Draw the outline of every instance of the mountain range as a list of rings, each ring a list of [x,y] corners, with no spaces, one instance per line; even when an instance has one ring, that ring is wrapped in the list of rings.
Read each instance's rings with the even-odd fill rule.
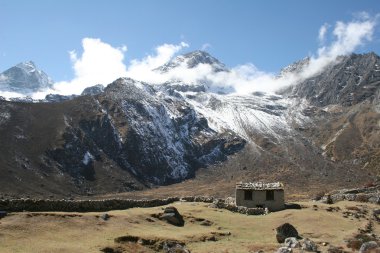
[[[209,191],[222,192],[237,181],[280,180],[293,189],[304,192],[341,186],[348,187],[368,183],[377,177],[380,164],[380,57],[373,53],[341,56],[321,72],[291,85],[274,94],[255,92],[247,94],[212,92],[206,83],[185,83],[176,79],[159,85],[146,83],[128,78],[120,78],[105,87],[100,85],[88,88],[79,96],[64,97],[52,94],[43,101],[21,100],[14,101],[0,100],[0,181],[3,188],[2,194],[21,196],[29,195],[38,196],[55,195],[64,196],[102,194],[133,191],[181,182],[190,178],[206,185],[215,182],[215,188]],[[52,80],[31,61],[18,65],[0,74],[0,91],[13,91],[27,96],[34,92],[52,87]],[[206,52],[196,51],[175,58],[154,71],[164,73],[184,65],[191,69],[200,64],[208,64],[214,73],[230,71],[224,64]],[[306,58],[283,69],[278,77],[297,72],[311,61]]]

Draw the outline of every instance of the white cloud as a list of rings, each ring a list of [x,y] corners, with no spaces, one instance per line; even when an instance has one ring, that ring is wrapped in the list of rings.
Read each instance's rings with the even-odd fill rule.
[[[208,50],[207,49],[212,47],[212,45],[208,43],[204,43],[201,47],[201,50],[206,51],[204,50]]]
[[[12,98],[25,97],[25,95],[20,93],[7,91],[0,91],[0,96],[5,98],[8,99]]]
[[[123,52],[127,52],[128,48],[127,49],[127,45],[122,45],[119,49]]]
[[[82,41],[83,53],[79,57],[76,51],[70,51],[69,55],[72,62],[75,76],[71,81],[63,81],[54,84],[54,89],[43,92],[39,92],[33,95],[34,98],[44,98],[45,95],[49,93],[56,93],[64,95],[79,94],[83,91],[84,88],[98,84],[108,84],[120,77],[126,76],[126,67],[123,62],[125,53],[128,48],[124,45],[119,48],[115,48],[99,39],[91,38],[84,38]]]
[[[144,59],[140,60],[135,59],[131,61],[126,74],[128,77],[139,80],[148,82],[159,83],[165,80],[165,77],[154,71],[153,70],[163,65],[173,58],[173,56],[181,50],[190,46],[186,43],[182,42],[177,45],[169,44],[165,44],[158,46],[155,50],[155,55],[147,55]]]
[[[302,73],[304,78],[315,74],[321,71],[325,67],[329,64],[335,62],[338,56],[347,55],[355,51],[359,47],[371,41],[372,39],[375,26],[377,25],[376,18],[369,18],[367,19],[356,20],[346,23],[340,21],[336,22],[332,35],[336,38],[330,45],[324,45],[320,48],[318,50],[317,56],[312,57],[309,65],[307,69]]]
[[[273,92],[280,88],[296,83],[320,72],[329,64],[336,62],[337,56],[351,54],[360,46],[372,40],[374,29],[377,23],[377,17],[373,18],[368,13],[361,13],[357,18],[349,22],[338,21],[334,26],[327,24],[322,25],[317,36],[322,43],[316,54],[310,57],[309,63],[303,70],[296,74],[289,74],[277,79],[274,74],[260,71],[251,63],[241,65],[231,68],[229,72],[213,72],[212,67],[206,64],[200,64],[194,68],[188,69],[186,63],[180,60],[179,66],[167,72],[163,73],[153,70],[169,61],[182,50],[189,47],[188,43],[182,42],[176,45],[170,44],[164,44],[156,47],[153,53],[141,59],[131,59],[127,67],[123,62],[127,46],[114,47],[98,39],[86,38],[82,39],[83,52],[80,56],[76,51],[70,51],[69,55],[72,62],[75,75],[74,79],[70,81],[59,82],[54,85],[54,90],[45,91],[34,94],[33,98],[42,98],[48,93],[57,93],[65,95],[72,94],[80,94],[84,88],[100,83],[105,85],[120,77],[130,77],[142,81],[158,84],[170,80],[181,80],[189,84],[202,82],[208,84],[211,90],[242,93],[257,91]],[[203,50],[210,46],[207,42],[202,46]],[[330,39],[326,45],[326,38]]]
[[[360,46],[372,40],[373,33],[376,22],[376,18],[367,18],[362,12],[360,20],[355,20],[345,23],[339,20],[334,26],[330,37],[335,38],[326,46],[325,39],[328,34],[330,25],[325,24],[320,28],[318,36],[323,46],[317,50],[317,54],[311,57],[309,63],[303,70],[296,74],[292,73],[277,79],[273,74],[260,71],[251,63],[237,66],[232,68],[230,72],[213,72],[209,65],[200,64],[196,67],[189,70],[184,62],[179,66],[168,72],[161,74],[152,70],[169,59],[182,48],[178,46],[170,45],[170,53],[165,54],[157,49],[157,54],[145,57],[142,61],[134,60],[128,70],[128,74],[132,77],[142,81],[157,83],[161,83],[170,80],[181,80],[188,83],[206,83],[214,90],[233,91],[239,93],[246,93],[256,91],[263,91],[272,92],[289,85],[293,84],[318,73],[323,70],[326,66],[336,61],[338,56],[350,54]],[[160,62],[160,64],[152,64],[152,63]],[[168,48],[168,45],[163,46]]]
[[[321,26],[319,31],[318,38],[320,43],[324,43],[326,34],[329,27],[329,26],[326,22],[325,24]]]

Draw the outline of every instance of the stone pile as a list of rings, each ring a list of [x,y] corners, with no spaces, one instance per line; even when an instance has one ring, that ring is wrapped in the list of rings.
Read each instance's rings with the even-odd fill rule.
[[[267,214],[268,211],[264,208],[250,208],[242,206],[236,206],[233,202],[232,204],[229,198],[227,201],[223,199],[214,199],[214,200],[210,206],[210,207],[215,208],[225,209],[231,211],[231,212],[235,212],[243,214],[252,215],[260,215]]]
[[[327,195],[323,196],[320,201],[324,203],[335,203],[339,201],[347,200],[350,201],[367,202],[371,203],[380,204],[380,185],[374,185],[376,186],[351,189],[345,189],[337,191]]]

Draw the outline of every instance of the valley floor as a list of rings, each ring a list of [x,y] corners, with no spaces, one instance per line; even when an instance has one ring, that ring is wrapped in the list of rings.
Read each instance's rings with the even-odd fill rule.
[[[155,218],[154,214],[163,213],[163,207],[145,208],[134,208],[126,210],[118,210],[107,212],[110,217],[107,221],[101,218],[103,213],[24,212],[8,214],[5,218],[0,219],[0,253],[26,252],[42,253],[95,252],[155,252],[160,244],[167,240],[175,240],[186,244],[187,248],[193,253],[220,252],[256,252],[260,250],[267,252],[273,252],[281,246],[276,240],[275,228],[286,222],[292,224],[298,231],[301,237],[310,239],[317,243],[319,250],[325,253],[330,246],[340,246],[349,251],[346,246],[349,239],[361,229],[365,229],[371,219],[373,223],[371,234],[380,235],[380,225],[372,216],[372,211],[379,207],[372,204],[342,201],[332,205],[328,205],[315,202],[298,202],[303,208],[299,210],[286,210],[259,216],[249,216],[231,212],[227,210],[212,208],[206,203],[178,202],[173,204],[183,216],[185,220],[185,227],[177,227]],[[128,242],[125,238],[137,238],[146,243]]]

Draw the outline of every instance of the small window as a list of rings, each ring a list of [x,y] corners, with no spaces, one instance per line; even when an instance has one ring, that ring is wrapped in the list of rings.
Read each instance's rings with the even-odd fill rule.
[[[245,190],[244,193],[244,200],[252,200],[252,191],[250,190]]]
[[[274,190],[267,190],[266,193],[266,199],[267,201],[271,201],[274,200]]]

